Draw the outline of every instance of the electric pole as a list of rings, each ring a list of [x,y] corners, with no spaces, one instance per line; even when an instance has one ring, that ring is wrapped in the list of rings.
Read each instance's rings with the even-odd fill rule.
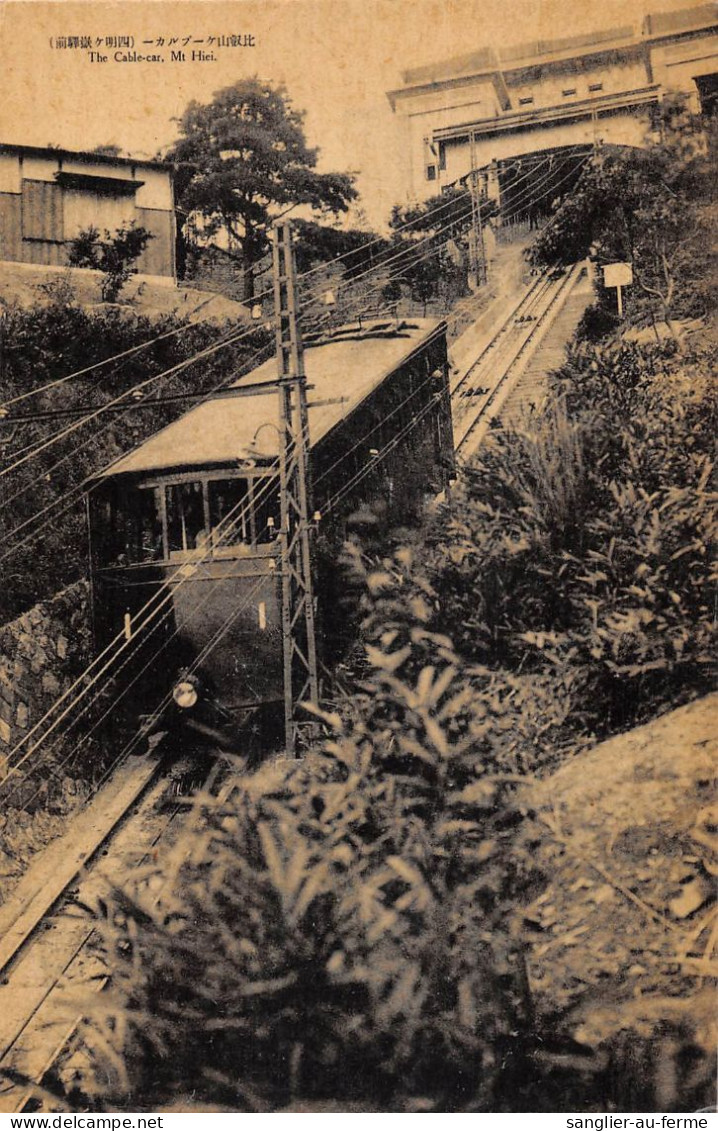
[[[599,127],[598,109],[594,106],[591,111],[591,117],[593,140],[592,146],[594,162],[599,165],[602,153],[602,140],[598,133]]]
[[[474,274],[478,285],[485,283],[487,275],[485,249],[483,235],[481,209],[481,195],[476,164],[476,143],[475,134],[471,130],[470,137],[470,174],[471,216],[472,226],[469,241],[469,250],[470,272]]]
[[[297,310],[296,275],[290,222],[282,221],[274,225],[273,257],[277,359],[279,384],[280,473],[281,527],[281,594],[285,731],[285,744],[288,755],[295,755],[298,723],[297,716],[301,702],[318,700],[318,687],[309,525],[309,485],[308,458],[309,440],[306,379],[302,345],[298,327]]]

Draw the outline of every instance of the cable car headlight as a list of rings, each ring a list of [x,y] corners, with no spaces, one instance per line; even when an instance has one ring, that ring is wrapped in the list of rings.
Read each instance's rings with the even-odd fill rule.
[[[194,707],[198,700],[198,692],[195,683],[187,679],[182,679],[177,682],[174,687],[172,693],[173,700],[180,709],[188,709]]]

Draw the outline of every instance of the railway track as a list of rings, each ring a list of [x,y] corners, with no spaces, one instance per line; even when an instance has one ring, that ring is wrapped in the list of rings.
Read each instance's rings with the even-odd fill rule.
[[[0,1112],[11,1113],[36,1110],[43,1081],[66,1055],[83,1015],[71,1001],[80,993],[103,989],[106,980],[99,958],[93,954],[94,927],[78,904],[93,907],[110,879],[127,876],[161,852],[171,852],[172,835],[179,826],[178,817],[187,811],[187,804],[173,796],[171,782],[161,773],[162,761],[157,750],[128,760],[61,841],[53,843],[4,909],[0,909],[0,991]],[[205,789],[216,789],[222,763],[216,761],[205,783]],[[51,858],[61,863],[48,871]]]
[[[455,448],[456,454],[464,460],[476,450],[491,422],[498,414],[505,400],[519,379],[533,352],[550,328],[583,271],[583,265],[576,264],[560,277],[540,276],[519,300],[494,336],[463,375],[455,381],[451,390]]]
[[[161,758],[158,751],[127,760],[65,837],[54,844],[19,887],[9,905],[0,908],[0,1112],[32,1111],[45,1078],[65,1059],[83,1014],[68,1006],[72,991],[103,988],[106,974],[93,950],[94,926],[76,904],[94,905],[110,877],[126,877],[159,852],[170,852],[173,834],[185,805],[168,797],[168,783],[161,775]],[[457,455],[466,459],[477,447],[486,429],[519,379],[527,361],[560,310],[583,269],[579,265],[560,277],[540,276],[514,306],[498,330],[451,389]],[[228,795],[236,785],[217,783],[219,761],[204,786]]]

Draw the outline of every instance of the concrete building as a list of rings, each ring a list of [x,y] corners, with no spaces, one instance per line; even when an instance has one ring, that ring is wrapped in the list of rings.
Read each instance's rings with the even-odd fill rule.
[[[154,235],[136,265],[141,275],[173,282],[175,278],[175,218],[171,169],[159,163],[106,155],[72,152],[60,149],[0,144],[0,261],[24,263],[47,266],[61,266],[66,263],[68,242],[82,230],[91,226],[111,232],[133,220]]]
[[[561,190],[563,163],[588,152],[598,143],[642,145],[649,127],[650,111],[668,91],[689,93],[694,108],[714,113],[718,86],[718,8],[710,5],[647,16],[640,29],[626,26],[582,36],[529,43],[497,51],[487,45],[468,55],[403,72],[403,86],[388,93],[392,109],[405,120],[406,199],[419,200],[436,194],[474,168],[493,166],[486,174],[485,187],[491,197],[510,195],[510,180],[520,181],[541,162],[545,185],[544,199]],[[516,192],[517,201],[526,200],[525,192]],[[572,177],[569,163],[565,178]]]

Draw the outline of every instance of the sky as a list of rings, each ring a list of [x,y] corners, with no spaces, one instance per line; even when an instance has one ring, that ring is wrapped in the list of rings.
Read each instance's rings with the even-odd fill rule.
[[[320,148],[319,169],[356,172],[365,214],[371,225],[382,225],[394,203],[402,198],[400,125],[386,98],[386,91],[401,85],[401,70],[477,49],[640,22],[646,12],[692,7],[698,0],[521,0],[122,0],[113,4],[100,0],[0,0],[0,142],[87,150],[101,144],[115,144],[136,157],[152,157],[177,136],[176,120],[191,99],[208,103],[215,91],[251,74],[287,86],[295,108],[306,111],[305,128],[309,143]],[[58,48],[56,36],[134,36],[134,51],[164,55],[164,63],[114,62],[114,49],[101,48],[108,62],[91,61],[88,50]],[[207,42],[222,35],[253,36],[255,46],[223,47]],[[215,53],[214,61],[191,60],[191,50]],[[169,51],[184,50],[186,61],[169,61]],[[184,39],[206,41],[184,46]]]

